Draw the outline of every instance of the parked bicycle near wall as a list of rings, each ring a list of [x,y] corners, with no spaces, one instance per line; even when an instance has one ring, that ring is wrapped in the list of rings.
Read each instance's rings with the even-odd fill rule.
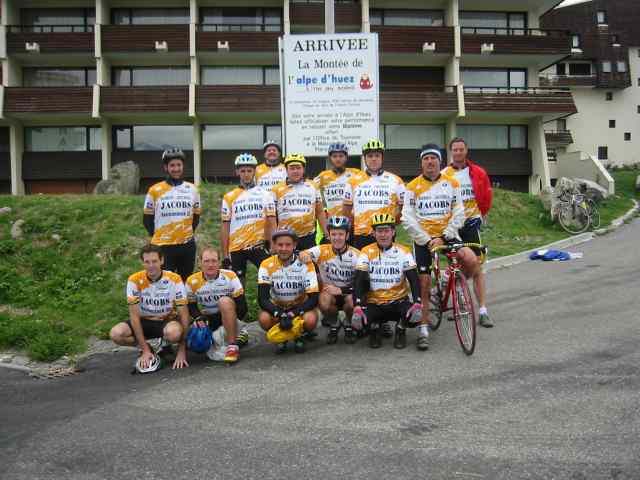
[[[586,196],[585,188],[574,187],[569,189],[564,189],[559,196],[559,203],[556,208],[556,213],[559,223],[564,230],[572,234],[578,234],[586,231],[590,228],[596,229],[600,227],[600,214],[595,201],[593,199]]]

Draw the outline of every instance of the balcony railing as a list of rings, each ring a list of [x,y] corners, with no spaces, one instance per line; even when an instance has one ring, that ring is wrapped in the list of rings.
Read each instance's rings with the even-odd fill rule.
[[[144,114],[163,113],[187,113],[189,100],[189,86],[145,86],[143,87],[101,87],[101,93],[100,98],[101,102],[100,111],[106,113],[140,113]]]
[[[94,24],[88,24],[86,25],[11,25],[7,26],[7,32],[10,33],[90,33],[94,32]]]
[[[185,24],[176,24],[150,25],[146,24],[144,25],[103,25],[101,29],[102,31],[102,47],[104,52],[156,52],[156,42],[161,41],[165,41],[169,52],[189,52],[189,25]]]
[[[440,113],[457,112],[458,108],[457,91],[456,87],[452,86],[443,86],[445,87],[423,88],[413,91],[405,89],[399,90],[389,89],[382,89],[380,93],[380,107],[383,112],[419,112]]]
[[[14,114],[49,113],[61,114],[68,113],[77,113],[90,114],[92,110],[92,87],[6,87],[5,92],[4,109],[5,113]]]
[[[425,43],[435,43],[435,50],[428,52],[439,54],[452,54],[454,51],[454,32],[452,27],[404,27],[382,26],[372,26],[371,31],[379,34],[379,39],[380,51],[383,53],[404,53],[425,54],[424,49]]]
[[[268,85],[202,85],[197,87],[196,94],[196,110],[199,113],[218,112],[265,112],[280,113],[280,87]]]
[[[569,32],[562,30],[520,29],[462,27],[462,51],[466,54],[480,54],[484,53],[505,54],[519,54],[565,56],[571,55],[571,38]],[[493,48],[488,52],[482,48],[488,43]]]
[[[552,148],[563,147],[573,143],[572,133],[568,130],[544,130],[547,146]]]
[[[587,75],[561,75],[541,74],[539,77],[539,81],[542,87],[594,87],[597,81],[597,77],[595,74]]]
[[[198,25],[196,35],[196,42],[198,51],[219,51],[219,42],[223,45],[228,45],[228,52],[271,52],[275,55],[277,53],[278,39],[281,34],[280,26],[272,25],[278,29],[273,31],[265,30],[255,30],[247,31],[216,29],[206,29],[207,25]],[[226,27],[231,25],[220,25]]]
[[[529,95],[544,95],[561,92],[570,94],[569,90],[565,88],[552,88],[530,87],[499,87],[487,86],[483,87],[469,86],[465,86],[464,89],[465,94],[468,93],[491,94],[510,95],[526,94]]]
[[[253,23],[223,24],[214,24],[205,23],[198,25],[197,32],[282,32],[282,26],[277,24],[257,24]]]
[[[524,28],[474,27],[461,27],[461,34],[490,35],[496,36],[500,35],[517,36],[528,36],[559,37],[564,38],[568,36],[569,32],[565,30],[549,30]]]
[[[525,88],[491,87],[464,87],[465,105],[467,111],[474,111],[487,112],[491,111],[500,112],[524,112],[547,113],[558,113],[571,114],[577,111],[571,92],[567,89]]]

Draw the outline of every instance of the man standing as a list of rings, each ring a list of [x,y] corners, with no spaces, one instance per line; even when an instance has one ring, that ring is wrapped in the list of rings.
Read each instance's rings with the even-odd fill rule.
[[[278,230],[288,229],[292,231],[298,236],[297,248],[301,250],[308,249],[315,245],[316,220],[320,225],[324,236],[328,237],[326,230],[326,219],[323,208],[320,192],[313,182],[305,179],[306,158],[300,154],[289,154],[285,159],[285,165],[287,173],[286,180],[276,185],[273,189],[276,207]]]
[[[255,173],[257,185],[267,190],[272,190],[275,185],[285,180],[287,175],[285,167],[282,163],[282,151],[281,146],[275,141],[269,140],[263,145],[264,163],[258,166]]]
[[[404,189],[403,181],[396,175],[383,170],[384,144],[378,140],[370,140],[362,148],[366,170],[362,175],[354,175],[345,186],[343,215],[350,219],[354,229],[353,245],[358,249],[375,242],[371,225],[371,218],[378,214],[387,214],[399,221],[403,201]]]
[[[148,244],[141,249],[140,256],[144,269],[131,275],[128,279],[126,290],[127,300],[129,307],[129,321],[116,324],[110,331],[110,337],[115,344],[126,346],[138,346],[141,352],[136,365],[139,371],[156,371],[160,364],[157,355],[146,340],[157,339],[170,343],[180,343],[173,367],[173,369],[187,367],[185,337],[184,333],[189,329],[189,317],[185,288],[180,276],[173,272],[163,270],[163,253],[159,246]]]
[[[468,149],[465,139],[457,137],[448,144],[452,160],[449,166],[443,170],[444,175],[453,176],[461,183],[461,194],[465,212],[465,223],[458,233],[464,243],[481,243],[480,234],[481,225],[485,222],[492,204],[493,195],[490,180],[485,170],[473,162],[468,157]],[[489,328],[493,326],[488,314],[486,303],[486,291],[485,276],[479,261],[472,275],[474,283],[474,290],[479,303],[479,322],[481,326]],[[481,252],[474,248],[475,255],[481,257]]]
[[[265,258],[270,257],[267,242],[275,228],[275,208],[271,193],[263,188],[256,186],[254,178],[256,170],[257,160],[252,154],[244,153],[237,156],[235,160],[235,170],[240,182],[239,186],[225,194],[222,201],[221,212],[222,227],[220,232],[223,258],[222,267],[226,269],[232,268],[240,278],[243,284],[246,274],[247,262],[252,262],[257,269]]]
[[[150,244],[159,246],[163,252],[165,268],[179,274],[183,280],[193,273],[196,254],[196,245],[194,233],[198,225],[201,212],[200,196],[194,184],[183,180],[184,171],[185,155],[180,149],[170,149],[163,152],[162,158],[164,171],[167,176],[165,180],[150,187],[145,199],[143,223],[151,238]]]

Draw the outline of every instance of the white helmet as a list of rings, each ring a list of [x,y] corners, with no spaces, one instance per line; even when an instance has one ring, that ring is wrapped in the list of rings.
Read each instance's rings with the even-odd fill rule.
[[[249,153],[242,153],[236,157],[234,162],[236,169],[243,166],[247,166],[256,167],[258,162],[255,156]]]
[[[135,368],[137,372],[143,374],[148,373],[152,373],[162,368],[162,361],[159,356],[154,354],[153,358],[146,368],[142,368],[142,357],[138,358]]]

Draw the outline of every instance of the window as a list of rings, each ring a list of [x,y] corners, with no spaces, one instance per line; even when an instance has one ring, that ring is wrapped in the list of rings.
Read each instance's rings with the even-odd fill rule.
[[[606,11],[602,10],[598,10],[600,11],[597,11],[597,23],[601,25],[607,23],[607,18]]]
[[[612,101],[613,99],[613,93],[611,92],[606,92],[606,96],[605,97],[606,101]]]
[[[611,73],[612,66],[610,61],[603,61],[602,64],[602,72],[605,73]]]
[[[527,88],[526,70],[522,69],[493,69],[471,68],[461,68],[462,78],[462,82],[466,88],[518,88]]]
[[[601,160],[607,160],[608,158],[608,147],[606,146],[599,146],[598,149],[598,159]]]
[[[151,8],[119,9],[112,9],[112,23],[117,25],[144,24],[158,25],[163,24],[190,24],[190,13],[188,8]]]
[[[273,31],[277,32],[281,31],[282,21],[282,10],[269,8],[202,8],[200,12],[200,19],[202,26],[202,31]]]
[[[627,141],[631,141],[631,133],[629,132],[625,132],[624,135],[624,140]]]
[[[569,75],[576,76],[591,76],[591,63],[569,63]]]
[[[566,119],[557,119],[556,122],[556,130],[560,132],[567,131],[567,126]]]
[[[24,131],[25,141],[25,150],[31,152],[52,152],[79,151],[100,150],[101,146],[100,137],[100,127],[81,127],[26,127]]]
[[[620,73],[625,73],[627,70],[625,61],[619,61],[616,63],[617,71]]]
[[[638,105],[637,108],[637,113],[640,114],[640,105]]]
[[[22,31],[33,32],[92,32],[95,24],[95,10],[90,8],[24,8],[20,10],[20,19]]]
[[[112,70],[112,84],[116,86],[154,86],[163,85],[167,86],[176,85],[188,85],[190,82],[190,67],[114,67]]]
[[[244,150],[261,149],[264,142],[264,129],[262,125],[207,125],[203,127],[203,148],[206,150],[229,150],[240,149]]]
[[[444,26],[444,12],[435,10],[401,9],[372,9],[370,13],[370,25],[403,26]]]
[[[524,35],[527,27],[527,13],[490,12],[472,11],[461,11],[459,16],[463,34],[468,33],[493,33],[499,35]]]
[[[528,130],[527,126],[521,125],[458,125],[457,130],[458,135],[465,139],[470,149],[498,149],[502,150],[511,149],[524,149],[528,148]]]
[[[427,143],[434,143],[442,146],[444,142],[444,127],[440,125],[392,125],[391,124],[381,126],[381,133],[383,129],[385,147],[392,149],[418,149],[423,145]]]
[[[113,128],[114,135],[114,149],[120,150],[149,151],[162,151],[169,148],[179,148],[185,150],[193,150],[193,127],[189,125],[177,125],[173,126],[161,125],[152,125],[150,126],[119,126]]]
[[[581,44],[581,40],[580,35],[576,34],[572,35],[572,48],[580,48]]]
[[[616,120],[609,120],[609,128],[616,128]]]
[[[612,35],[612,42],[611,40],[612,46],[620,46],[619,37],[619,35],[615,34],[617,35]]]
[[[201,68],[201,83],[205,85],[279,85],[279,69],[276,67],[213,67],[206,66]]]
[[[566,75],[566,66],[568,66],[564,63],[560,63],[556,64],[556,75],[562,76]]]
[[[89,86],[96,83],[96,72],[95,68],[23,68],[23,87],[61,87],[84,86]]]

